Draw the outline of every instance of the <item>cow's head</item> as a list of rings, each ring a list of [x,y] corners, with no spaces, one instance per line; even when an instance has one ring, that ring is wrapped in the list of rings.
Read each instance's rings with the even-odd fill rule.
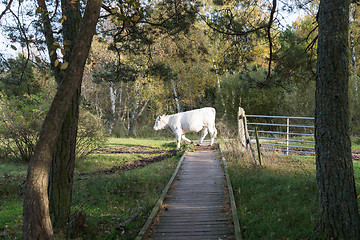
[[[165,115],[161,115],[163,116],[158,116],[156,120],[155,124],[153,128],[157,131],[158,130],[164,129],[166,126],[168,122],[167,120],[168,120]]]

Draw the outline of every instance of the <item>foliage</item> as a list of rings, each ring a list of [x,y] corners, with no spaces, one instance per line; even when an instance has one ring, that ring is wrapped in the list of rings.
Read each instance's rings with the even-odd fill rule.
[[[29,63],[24,56],[20,54],[19,56],[14,59],[11,58],[7,60],[5,65],[7,69],[0,76],[0,90],[8,96],[21,96],[26,93],[28,94],[37,93],[40,91],[41,87],[40,83],[35,80],[34,72],[33,68],[33,64]]]
[[[52,94],[41,93],[37,95],[25,95],[21,98],[9,98],[3,97],[0,101],[1,119],[0,128],[0,136],[3,140],[0,149],[3,154],[7,153],[8,156],[12,155],[27,162],[29,161],[34,151],[34,148],[44,119],[52,98]],[[104,141],[105,137],[103,128],[98,118],[82,108],[79,121],[77,144],[77,151],[78,157],[83,157],[97,149]]]
[[[249,69],[245,69],[241,72],[225,75],[222,80],[221,85],[221,93],[224,98],[225,106],[228,118],[231,122],[236,122],[237,111],[240,106],[245,109],[247,114],[259,114],[270,115],[274,114],[283,95],[282,90],[273,85],[259,88],[257,84],[261,83],[266,77],[266,71],[260,67],[255,66]],[[220,111],[221,107],[218,103],[218,108]]]
[[[23,74],[25,60],[21,55],[16,59],[10,59],[11,65],[10,70],[2,74],[0,80],[1,89],[0,94],[0,138],[2,139],[0,147],[0,155],[7,156],[13,156],[18,159],[28,162],[33,154],[35,145],[44,119],[49,108],[53,97],[55,93],[56,83],[46,73],[40,71],[32,65],[28,64]],[[77,152],[80,156],[84,156],[98,147],[105,140],[104,131],[98,119],[87,110],[82,109],[79,124]]]
[[[301,21],[295,22],[292,27],[289,27],[282,32],[279,37],[279,48],[274,56],[276,65],[274,72],[274,77],[278,84],[291,87],[292,84],[299,85],[307,85],[308,83],[315,82],[316,62],[316,33],[317,35],[316,27],[313,21],[310,17],[306,17]]]
[[[0,138],[2,138],[3,142],[1,147],[3,151],[10,153],[17,158],[28,162],[32,156],[37,139],[43,120],[50,105],[51,95],[40,93],[36,94],[25,94],[20,97],[3,97],[0,101],[0,110],[1,114],[0,119]]]
[[[267,12],[270,7],[267,3],[260,1],[213,1],[214,5],[205,1],[204,11],[211,14],[207,17],[203,16],[207,21],[207,25],[206,30],[211,44],[210,48],[213,56],[213,61],[216,63],[219,74],[224,74],[228,72],[233,73],[239,71],[248,64],[256,64],[264,67],[267,63],[268,51],[266,36],[264,28],[268,20],[268,16]]]
[[[104,144],[106,140],[105,131],[101,122],[99,118],[88,111],[82,108],[81,107],[79,118],[77,138],[76,149],[76,154],[77,158],[83,158],[96,150]]]

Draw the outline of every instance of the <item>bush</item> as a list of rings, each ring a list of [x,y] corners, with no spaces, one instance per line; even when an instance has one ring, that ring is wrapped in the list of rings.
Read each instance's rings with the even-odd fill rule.
[[[0,103],[0,138],[2,139],[2,143],[0,146],[0,151],[2,155],[7,156],[12,155],[27,162],[29,161],[33,153],[38,136],[43,120],[49,107],[49,101],[47,101],[46,97],[40,94],[36,95],[25,95],[21,97],[9,97],[1,96]]]
[[[76,153],[77,157],[82,158],[96,150],[105,143],[106,139],[105,131],[98,117],[92,114],[88,110],[80,109],[79,123],[78,128],[76,148]]]
[[[28,162],[33,154],[40,130],[47,112],[50,106],[52,95],[42,93],[30,95],[25,95],[21,97],[5,97],[0,94],[0,137],[1,141],[0,148],[0,156],[5,157],[13,156],[18,159]],[[92,152],[100,146],[105,141],[105,137],[103,128],[97,117],[85,110],[81,109],[80,113],[78,129],[77,148],[77,152],[78,156],[82,157]]]

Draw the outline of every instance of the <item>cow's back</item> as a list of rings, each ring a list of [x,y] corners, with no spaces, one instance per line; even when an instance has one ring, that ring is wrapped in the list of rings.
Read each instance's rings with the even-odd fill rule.
[[[207,108],[203,108],[189,111],[180,113],[173,115],[175,120],[174,123],[179,127],[181,127],[184,132],[197,132],[201,131],[204,127],[214,127],[215,121],[215,117],[216,113],[215,109],[210,107],[205,107]]]

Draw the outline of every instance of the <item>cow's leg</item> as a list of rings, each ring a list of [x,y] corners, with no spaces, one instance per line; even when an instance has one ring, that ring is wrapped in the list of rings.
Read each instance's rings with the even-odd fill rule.
[[[180,145],[182,136],[182,134],[183,136],[182,131],[175,131],[175,133],[177,144],[177,150],[180,149]]]
[[[201,137],[199,141],[198,140],[197,145],[200,145],[203,141],[208,133],[208,129],[207,128],[203,128],[201,131]]]
[[[183,134],[182,137],[182,139],[188,142],[188,143],[192,143],[192,141],[190,139],[186,138],[185,134]]]
[[[215,126],[211,128],[209,128],[209,133],[211,138],[210,143],[211,147],[213,145],[215,140],[213,139],[215,139],[217,135],[217,131],[215,127]]]

